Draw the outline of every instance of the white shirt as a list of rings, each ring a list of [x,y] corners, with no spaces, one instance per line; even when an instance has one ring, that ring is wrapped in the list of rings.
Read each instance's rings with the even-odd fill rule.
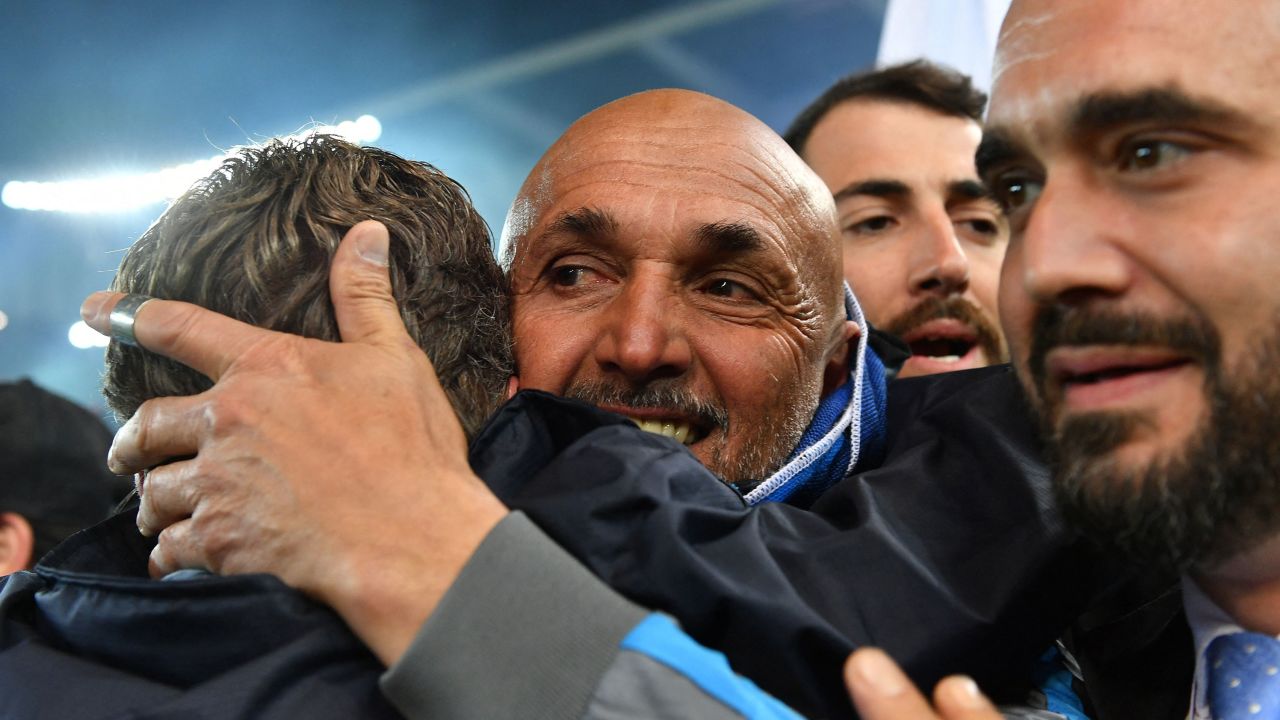
[[[1208,669],[1205,665],[1205,654],[1210,643],[1219,636],[1246,631],[1219,607],[1188,577],[1183,576],[1181,585],[1186,616],[1193,634],[1196,651],[1196,662],[1192,685],[1189,720],[1212,720],[1207,706]]]

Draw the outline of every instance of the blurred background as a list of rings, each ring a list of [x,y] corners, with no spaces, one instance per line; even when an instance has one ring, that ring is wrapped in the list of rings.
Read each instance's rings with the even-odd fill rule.
[[[97,388],[102,362],[101,337],[76,324],[82,298],[108,285],[124,249],[163,211],[172,176],[212,170],[211,161],[233,146],[297,132],[315,123],[333,125],[349,136],[437,166],[466,186],[496,235],[518,185],[543,151],[576,118],[601,104],[632,92],[659,87],[687,87],[725,98],[781,131],[798,111],[842,75],[874,64],[890,0],[649,0],[638,2],[575,0],[306,0],[192,3],[141,1],[0,0],[0,188],[0,381],[27,377],[108,417]],[[983,0],[936,0],[949,10],[973,2],[978,34],[993,32],[991,18],[981,19]],[[964,28],[934,12],[933,33],[950,37]],[[915,27],[915,39],[935,47],[940,40]]]

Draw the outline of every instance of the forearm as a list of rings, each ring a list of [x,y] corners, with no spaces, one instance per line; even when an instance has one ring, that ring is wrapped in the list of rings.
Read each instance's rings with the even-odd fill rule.
[[[512,513],[490,533],[403,656],[382,678],[383,691],[408,718],[471,717],[573,718],[670,716],[791,718],[796,716],[746,681],[734,675],[722,657],[693,643],[667,618],[649,613],[605,587],[550,541],[520,513]]]
[[[451,511],[432,524],[425,540],[409,540],[405,534],[397,533],[374,539],[378,546],[353,557],[377,557],[377,562],[363,562],[331,577],[338,578],[327,589],[329,593],[322,598],[339,613],[351,628],[385,665],[393,665],[404,654],[419,629],[436,608],[477,550],[508,514],[508,509],[474,478],[456,487],[465,489],[450,498]]]
[[[829,492],[813,512],[777,505],[745,509],[740,500],[676,445],[616,421],[574,419],[584,413],[551,398],[523,397],[501,411],[472,450],[473,466],[506,504],[522,511],[587,568],[631,600],[674,616],[695,639],[728,655],[736,669],[801,711],[828,717],[852,716],[839,667],[855,646],[881,645],[902,662],[918,685],[930,687],[946,673],[969,672],[993,689],[1025,679],[1026,669],[1074,613],[1089,584],[1080,567],[1063,564],[1080,560],[1048,501],[1047,481],[1035,459],[1033,427],[1021,423],[1001,435],[1001,423],[1017,410],[1011,390],[978,385],[965,393],[927,399],[905,415],[923,418],[898,432],[885,467],[847,480]]]

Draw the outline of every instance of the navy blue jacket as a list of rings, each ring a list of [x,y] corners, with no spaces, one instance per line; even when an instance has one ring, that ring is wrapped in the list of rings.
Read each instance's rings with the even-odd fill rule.
[[[71,718],[261,718],[288,720],[299,718],[399,718],[376,687],[384,668],[333,613],[268,575],[212,576],[180,581],[153,581],[147,577],[146,561],[152,544],[137,533],[132,510],[114,517],[63,542],[30,572],[20,572],[0,581],[0,717],[60,720]]]
[[[898,382],[890,394],[888,442],[884,465],[846,478],[807,510],[775,503],[747,509],[740,497],[709,474],[682,446],[594,408],[539,393],[522,393],[495,416],[472,445],[472,465],[510,507],[524,512],[589,569],[639,605],[671,613],[697,641],[727,654],[735,669],[810,718],[852,715],[839,670],[852,647],[871,643],[888,649],[923,687],[950,672],[968,672],[998,697],[1006,687],[1020,700],[1032,662],[1059,633],[1126,574],[1067,529],[1055,510],[1032,424],[1007,367]],[[381,667],[332,614],[265,575],[155,583],[144,578],[149,547],[126,514],[71,539],[43,560],[34,573],[16,573],[0,591],[0,717],[375,717],[392,714],[375,689]],[[1148,592],[1098,614],[1094,628],[1145,604]],[[1139,637],[1134,653],[1151,646]]]
[[[749,508],[674,441],[641,433],[621,418],[548,395],[524,392],[500,411],[472,445],[472,466],[510,507],[522,510],[552,538],[609,585],[640,605],[671,614],[700,643],[724,653],[736,670],[808,717],[852,716],[840,669],[851,649],[867,643],[885,648],[922,687],[931,687],[945,674],[967,672],[995,697],[1015,702],[1024,699],[1034,661],[1071,622],[1127,581],[1131,571],[1097,551],[1065,525],[1056,508],[1033,420],[1010,368],[1003,366],[894,382],[888,397],[888,444],[882,466],[849,476],[806,509],[771,503]],[[1098,623],[1145,601],[1150,592],[1099,616]],[[1155,621],[1177,623],[1176,607]],[[1149,646],[1150,638],[1137,638],[1134,652]],[[1190,673],[1190,662],[1178,662],[1179,672]]]

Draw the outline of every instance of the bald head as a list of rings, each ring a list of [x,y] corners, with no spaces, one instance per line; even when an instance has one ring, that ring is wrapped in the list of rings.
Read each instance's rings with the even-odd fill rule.
[[[824,387],[840,384],[851,330],[844,318],[840,259],[833,203],[824,185],[778,136],[756,118],[718,99],[684,90],[658,90],[620,99],[581,118],[546,153],[524,184],[504,227],[502,255],[513,282],[517,358],[522,386],[582,397],[642,420],[651,418],[686,436],[699,458],[733,482],[750,482],[782,463],[806,425]],[[767,443],[754,434],[771,433]]]
[[[834,204],[824,184],[772,129],[750,114],[715,97],[687,90],[664,89],[643,92],[613,101],[578,119],[547,151],[525,180],[504,225],[501,242],[504,265],[514,262],[521,239],[526,238],[553,201],[571,188],[585,169],[609,167],[614,176],[632,182],[697,191],[712,185],[716,192],[761,207],[795,243],[814,245],[814,250],[839,260]],[[832,263],[826,256],[813,258],[827,267]]]

